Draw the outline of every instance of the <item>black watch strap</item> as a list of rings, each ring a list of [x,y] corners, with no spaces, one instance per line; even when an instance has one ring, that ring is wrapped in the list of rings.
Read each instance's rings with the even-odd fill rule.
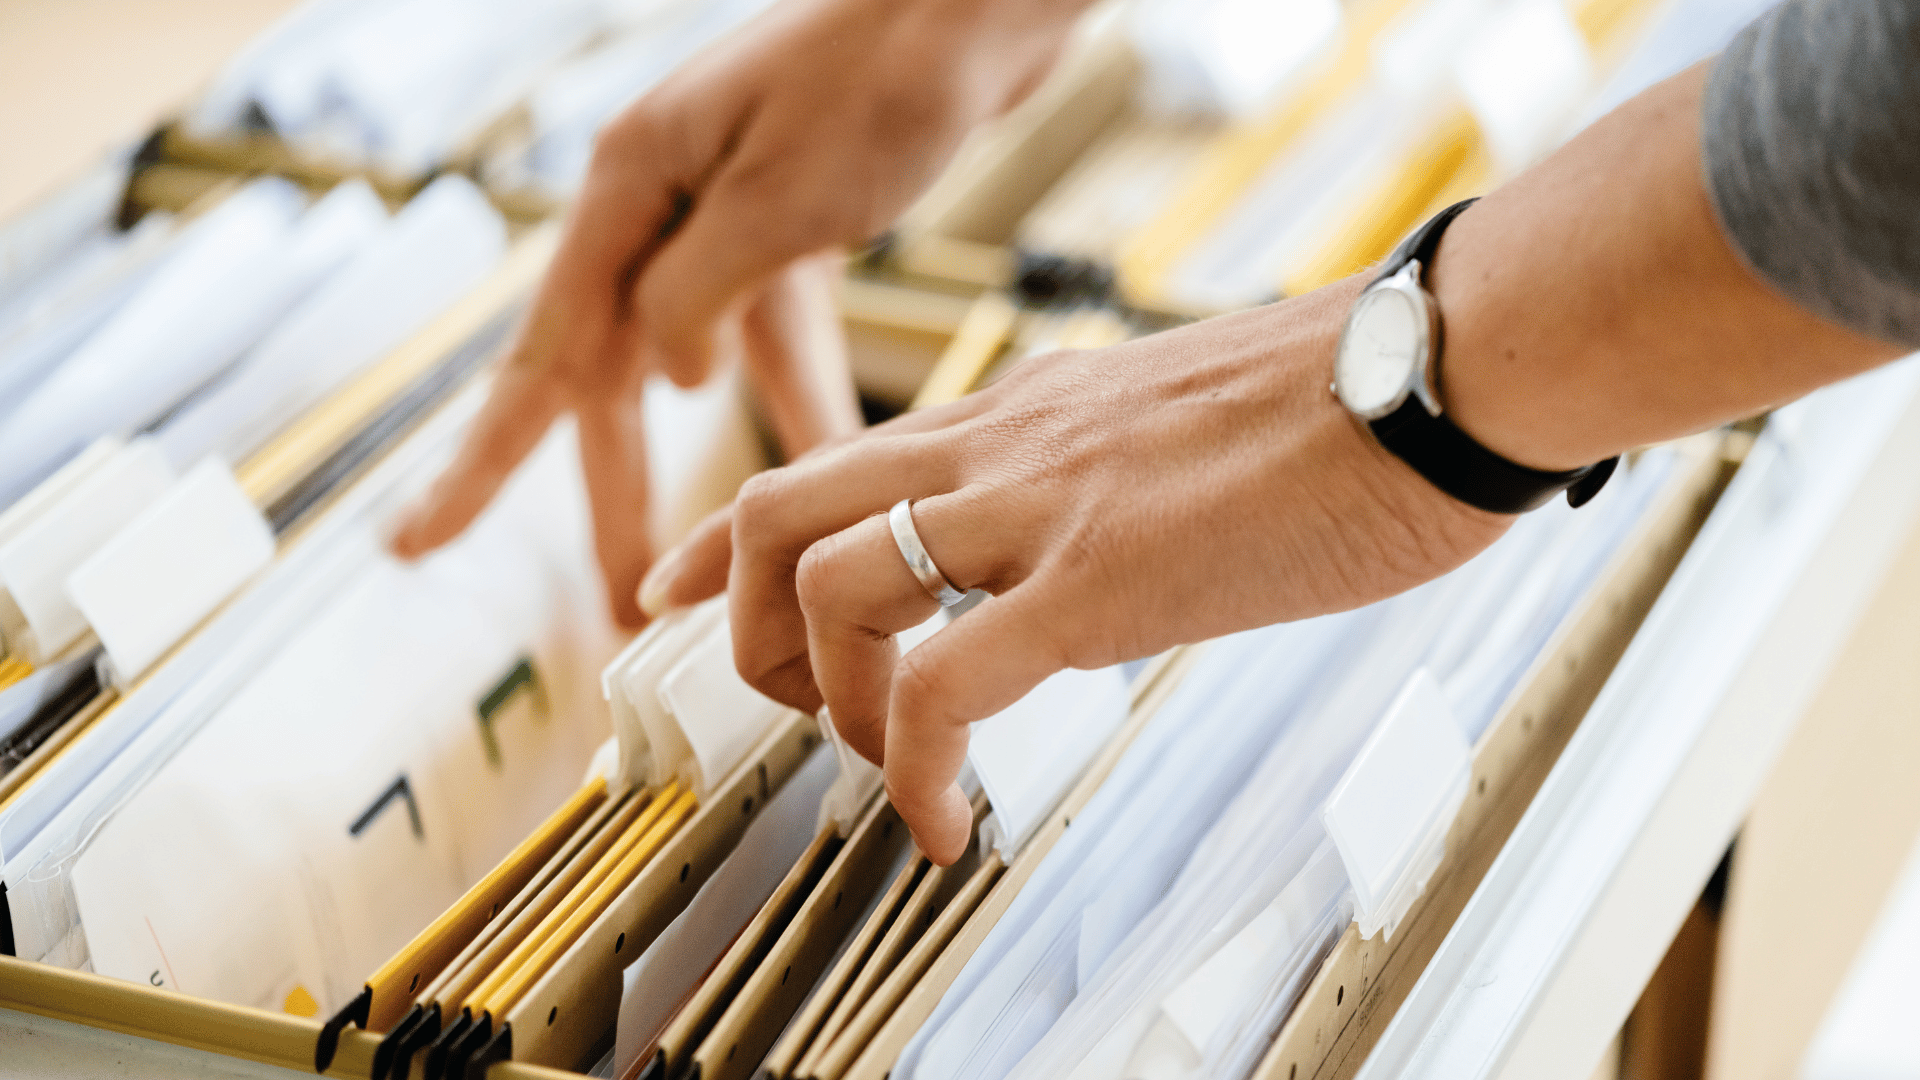
[[[1477,197],[1463,200],[1444,208],[1406,237],[1389,255],[1374,282],[1391,277],[1412,261],[1420,262],[1423,282],[1429,264],[1448,226],[1463,212],[1477,201]]]
[[[1446,493],[1477,508],[1495,513],[1516,514],[1536,509],[1564,490],[1571,507],[1584,505],[1600,491],[1617,467],[1617,456],[1576,470],[1560,472],[1538,470],[1514,462],[1482,445],[1444,415],[1431,414],[1417,395],[1410,395],[1398,410],[1368,423],[1381,444]],[[1469,198],[1443,209],[1409,236],[1388,257],[1376,282],[1400,272],[1409,262],[1418,261],[1423,288],[1425,273],[1447,227],[1476,200]],[[1443,347],[1443,319],[1431,344],[1430,363],[1438,363]]]
[[[1398,410],[1369,424],[1380,443],[1444,492],[1468,504],[1494,513],[1517,514],[1539,508],[1564,489],[1570,505],[1580,507],[1598,493],[1617,467],[1617,457],[1584,468],[1563,472],[1539,471],[1514,462],[1482,446],[1443,415],[1432,416],[1418,398],[1411,395]]]

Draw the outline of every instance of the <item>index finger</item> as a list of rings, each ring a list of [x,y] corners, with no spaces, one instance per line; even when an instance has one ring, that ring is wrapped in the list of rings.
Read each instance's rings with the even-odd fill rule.
[[[520,365],[509,365],[499,373],[486,401],[463,440],[453,461],[408,513],[392,544],[395,555],[405,559],[417,558],[451,540],[466,528],[491,501],[515,468],[538,443],[566,403],[561,387],[549,376]]]
[[[618,395],[631,380],[637,360],[626,298],[632,279],[656,250],[676,219],[685,168],[672,166],[669,143],[637,110],[621,119],[621,137],[603,139],[554,255],[490,395],[451,466],[409,513],[392,546],[402,558],[414,558],[453,539],[477,517],[559,414],[570,405],[569,392],[593,399]]]

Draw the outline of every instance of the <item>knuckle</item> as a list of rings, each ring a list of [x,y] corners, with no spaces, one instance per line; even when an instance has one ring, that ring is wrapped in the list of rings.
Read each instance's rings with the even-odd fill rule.
[[[873,95],[867,114],[867,127],[872,138],[881,145],[923,141],[930,133],[947,130],[957,117],[955,103],[949,95],[940,91],[938,81],[924,78],[918,73],[901,70],[882,77],[879,91]]]
[[[753,547],[763,544],[777,533],[787,500],[787,482],[782,470],[775,469],[757,473],[742,485],[736,498],[734,516],[734,533],[736,544]]]
[[[663,140],[664,130],[650,96],[633,103],[592,136],[591,168],[618,168],[657,149]]]
[[[843,562],[841,555],[842,544],[834,537],[827,537],[811,545],[801,556],[795,574],[796,591],[802,611],[812,618],[827,608],[836,593]]]
[[[723,188],[714,195],[742,208],[743,220],[752,221],[751,234],[773,262],[783,263],[832,245],[865,241],[867,231],[855,209],[861,200],[851,197],[843,184],[835,184],[817,175],[802,174],[793,162],[808,160],[803,148],[774,147],[769,152],[740,157],[728,167]],[[778,207],[778,213],[764,212],[769,207]]]
[[[695,348],[668,345],[657,350],[659,358],[659,369],[676,388],[683,390],[695,390],[706,382],[713,366],[711,356]]]
[[[803,651],[796,655],[776,655],[768,650],[755,647],[743,651],[736,645],[736,668],[744,681],[763,695],[797,709],[812,711],[817,693],[813,688],[808,654]]]
[[[934,801],[927,793],[902,782],[891,772],[884,776],[884,787],[888,801],[905,816],[913,817],[931,808]]]

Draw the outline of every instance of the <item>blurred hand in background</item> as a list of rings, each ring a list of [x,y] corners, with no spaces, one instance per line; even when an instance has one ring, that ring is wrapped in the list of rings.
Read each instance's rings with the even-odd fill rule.
[[[627,109],[599,136],[591,170],[530,313],[460,454],[398,531],[395,550],[414,557],[453,539],[474,519],[560,414],[576,414],[597,546],[617,621],[633,627],[645,621],[634,594],[652,559],[641,401],[645,376],[659,371],[681,386],[699,385],[737,354],[789,457],[860,427],[832,298],[833,252],[863,245],[882,232],[936,175],[971,128],[1017,103],[1045,77],[1085,0],[795,0],[777,7],[692,62]]]

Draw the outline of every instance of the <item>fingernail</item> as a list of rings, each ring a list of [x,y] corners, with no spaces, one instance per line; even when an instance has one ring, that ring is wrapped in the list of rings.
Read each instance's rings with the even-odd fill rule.
[[[645,576],[638,591],[637,602],[648,619],[657,618],[668,609],[668,588],[677,574],[682,555],[679,548],[670,551],[657,560]]]

